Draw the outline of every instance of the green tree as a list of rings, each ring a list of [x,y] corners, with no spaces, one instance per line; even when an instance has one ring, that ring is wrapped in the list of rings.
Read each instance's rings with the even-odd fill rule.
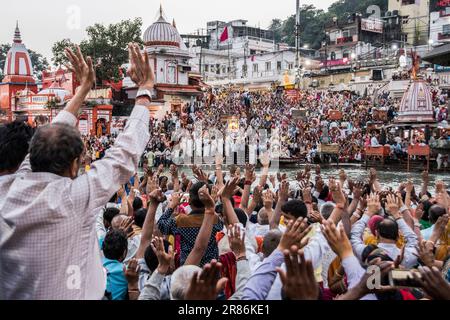
[[[372,5],[376,5],[381,8],[381,13],[387,11],[388,7],[388,0],[338,0],[328,7],[328,11],[334,18],[334,16],[340,19],[346,19],[350,15],[354,13],[361,13],[362,15],[366,15],[368,7]]]
[[[274,35],[274,39],[276,43],[282,42],[281,41],[282,37],[283,21],[280,19],[273,19],[271,23],[268,28],[268,30],[273,31]]]
[[[118,23],[108,25],[96,24],[87,28],[87,39],[80,42],[80,48],[83,54],[92,57],[95,64],[97,80],[99,84],[110,80],[117,81],[121,80],[120,68],[124,63],[128,62],[128,43],[133,42],[142,43],[141,34],[142,20],[138,18],[134,20],[124,20]],[[64,39],[54,44],[53,49],[53,62],[57,65],[64,65],[67,61],[64,52],[64,48],[75,46],[69,39]]]
[[[65,65],[68,61],[66,57],[64,52],[65,48],[71,48],[73,51],[75,48],[75,44],[70,41],[72,40],[68,39],[64,39],[55,43],[52,48],[52,55],[53,53],[52,61],[55,66],[59,67]]]
[[[33,76],[38,79],[41,80],[42,75],[42,71],[46,70],[49,66],[47,59],[39,53],[35,52],[34,50],[28,49],[28,50],[33,68]],[[0,44],[0,80],[2,80],[4,76],[3,71],[4,73],[4,68],[6,61],[8,51],[12,48],[10,44]]]

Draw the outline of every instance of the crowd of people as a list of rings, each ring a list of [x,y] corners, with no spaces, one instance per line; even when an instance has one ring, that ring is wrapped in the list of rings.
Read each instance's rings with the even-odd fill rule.
[[[130,77],[140,88],[136,104],[124,130],[113,142],[82,138],[75,127],[79,110],[95,79],[92,60],[67,48],[66,53],[80,85],[74,97],[51,123],[33,132],[24,123],[13,123],[0,127],[0,273],[0,299],[213,300],[450,300],[449,218],[450,196],[445,182],[437,181],[434,194],[430,193],[428,172],[423,173],[420,188],[407,180],[394,189],[381,185],[375,169],[371,169],[366,179],[351,181],[343,170],[330,177],[323,176],[320,166],[299,171],[295,179],[271,171],[270,155],[265,152],[258,158],[263,171],[257,176],[253,164],[225,166],[222,154],[214,155],[214,171],[208,173],[196,166],[192,166],[192,177],[161,157],[173,142],[168,134],[178,126],[189,125],[190,117],[214,125],[222,113],[239,112],[242,125],[254,123],[266,128],[279,127],[288,132],[292,143],[302,142],[297,149],[312,147],[323,134],[311,123],[301,122],[300,126],[294,125],[287,116],[289,108],[277,93],[212,95],[206,103],[213,106],[204,110],[193,109],[187,116],[176,118],[169,115],[162,123],[148,123],[150,98],[145,93],[153,87],[154,79],[147,55],[141,56],[138,45],[130,44]],[[370,119],[370,112],[357,112],[368,108],[369,100],[348,95],[340,100],[332,93],[313,95],[307,107],[323,121],[329,108],[342,108],[346,122],[352,119],[351,134],[363,141],[359,128]],[[85,155],[106,147],[82,175],[80,169]],[[138,164],[147,147],[148,162],[143,174],[138,174]],[[274,100],[286,112],[276,112],[264,106]],[[340,141],[341,137],[330,134],[331,138]],[[155,148],[159,153],[149,154]]]
[[[320,157],[319,146],[323,144],[328,145],[337,145],[335,157],[341,162],[364,162],[364,151],[367,146],[389,145],[391,149],[391,158],[395,160],[406,157],[408,145],[412,142],[415,144],[428,143],[430,138],[425,131],[418,131],[415,136],[406,139],[400,135],[400,131],[380,130],[380,125],[391,125],[398,115],[401,100],[392,98],[387,91],[377,90],[374,95],[361,95],[350,92],[337,92],[321,90],[303,90],[296,97],[277,89],[249,92],[228,87],[212,89],[202,97],[201,101],[191,101],[180,111],[168,112],[162,120],[153,120],[151,125],[152,137],[145,155],[149,165],[156,166],[163,163],[167,168],[171,164],[181,143],[179,130],[190,140],[194,140],[196,127],[201,126],[203,143],[199,148],[205,157],[209,157],[211,146],[218,142],[214,129],[233,138],[223,142],[224,149],[236,151],[239,140],[249,129],[257,131],[264,128],[270,136],[272,130],[277,129],[281,140],[280,157],[284,159],[300,159],[309,163],[318,163],[333,159]],[[432,95],[436,121],[442,121],[448,118],[448,95],[434,88]],[[440,165],[447,166],[449,161],[444,153]],[[435,138],[448,140],[448,136],[444,135]],[[296,115],[296,110],[303,110],[302,114]]]

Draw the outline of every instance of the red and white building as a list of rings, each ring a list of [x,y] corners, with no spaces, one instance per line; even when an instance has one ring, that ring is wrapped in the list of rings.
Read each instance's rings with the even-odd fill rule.
[[[33,76],[33,68],[29,53],[22,41],[20,31],[18,25],[16,25],[12,47],[7,54],[4,69],[4,77],[3,82],[0,83],[0,115],[3,120],[10,120],[12,119],[17,108],[23,91],[35,93],[37,92],[37,85]]]

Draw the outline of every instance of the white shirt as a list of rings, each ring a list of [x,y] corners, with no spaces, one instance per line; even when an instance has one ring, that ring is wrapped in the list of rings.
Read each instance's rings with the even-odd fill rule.
[[[136,106],[131,115],[126,128],[116,141],[114,146],[107,151],[103,159],[94,163],[90,171],[73,180],[49,173],[33,173],[30,168],[28,156],[16,174],[0,177],[0,216],[12,229],[11,236],[0,243],[0,258],[3,267],[0,276],[0,290],[6,299],[51,300],[93,300],[102,298],[106,287],[106,277],[101,263],[99,246],[94,225],[98,209],[105,205],[121,184],[125,184],[137,169],[137,165],[149,139],[149,112],[145,107]],[[78,120],[70,113],[62,110],[54,122],[75,126]]]

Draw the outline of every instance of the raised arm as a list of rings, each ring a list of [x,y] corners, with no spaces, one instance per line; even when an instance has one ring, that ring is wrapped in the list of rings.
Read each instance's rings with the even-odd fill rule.
[[[237,186],[237,185],[239,178],[236,177],[231,180],[227,182],[220,192],[219,192],[222,200],[223,206],[223,210],[224,216],[226,219],[227,224],[229,224],[233,225],[240,222],[239,221],[237,217],[237,216],[230,200],[234,193],[234,191]]]
[[[244,186],[240,208],[245,211],[247,211],[249,203],[250,194],[251,188],[251,186],[255,179],[256,179],[254,171],[254,166],[247,164],[245,168],[245,181]]]
[[[216,217],[215,212],[215,203],[213,199],[215,194],[218,192],[218,187],[214,185],[214,189],[212,192],[213,196],[210,195],[206,185],[199,190],[199,197],[202,202],[205,206],[205,213],[201,227],[195,242],[194,247],[188,256],[186,260],[185,265],[199,265],[207,249],[208,245],[211,235]]]
[[[141,234],[141,240],[138,249],[136,253],[136,259],[140,259],[143,258],[146,250],[150,245],[151,243],[154,229],[156,212],[158,207],[164,200],[164,196],[161,190],[156,190],[149,195],[149,204],[143,226]]]
[[[80,49],[77,45],[77,49],[75,53],[69,47],[65,51],[66,55],[70,62],[70,65],[66,67],[77,75],[75,76],[81,85],[76,90],[74,97],[70,100],[66,106],[55,118],[52,123],[66,124],[66,125],[74,127],[77,125],[77,118],[84,101],[89,92],[90,91],[95,80],[95,73],[92,62],[92,58],[88,57],[85,59],[81,53]],[[22,174],[31,171],[29,156],[28,154],[16,174]]]
[[[289,194],[289,182],[285,180],[281,182],[280,188],[278,194],[278,199],[274,213],[271,220],[269,221],[270,225],[270,229],[275,229],[279,227],[282,211],[281,209],[283,205],[287,202]]]
[[[90,171],[74,180],[72,184],[71,196],[74,203],[78,206],[77,210],[80,212],[91,212],[92,209],[104,205],[116,191],[117,185],[125,184],[132,175],[139,170],[137,167],[140,157],[144,151],[149,139],[149,111],[145,105],[150,103],[150,97],[143,93],[143,96],[136,99],[136,105],[130,117],[124,132],[118,137],[113,147],[107,151],[106,156],[101,160],[94,163]],[[147,90],[153,87],[154,74],[149,64],[148,55],[143,57],[138,46],[130,44],[130,50],[131,67],[129,71],[132,80],[139,85],[140,90]]]

